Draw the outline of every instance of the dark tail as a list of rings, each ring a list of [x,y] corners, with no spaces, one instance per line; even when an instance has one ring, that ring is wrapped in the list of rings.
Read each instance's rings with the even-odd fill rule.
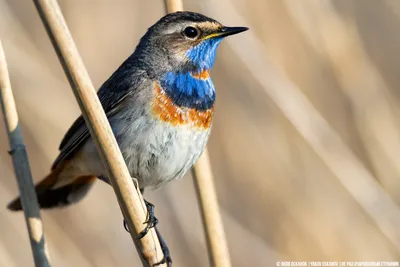
[[[35,186],[38,201],[41,208],[49,208],[60,207],[68,205],[77,202],[83,198],[89,190],[93,184],[96,179],[96,176],[84,176],[78,177],[71,183],[59,188],[53,189],[54,185],[56,184],[59,172],[58,173],[56,170],[51,173],[41,182]],[[19,197],[14,200],[8,204],[7,209],[14,211],[18,211],[22,210],[22,205]]]

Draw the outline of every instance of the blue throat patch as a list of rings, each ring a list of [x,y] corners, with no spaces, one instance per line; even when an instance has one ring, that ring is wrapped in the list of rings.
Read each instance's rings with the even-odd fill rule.
[[[199,74],[204,71],[209,71],[213,67],[216,55],[216,50],[219,44],[222,40],[222,38],[212,38],[204,41],[187,51],[186,55],[196,69],[194,72],[168,72],[161,78],[160,83],[161,87],[165,90],[166,93],[177,106],[191,108],[201,111],[209,109],[214,105],[215,99],[215,89],[210,77],[204,78],[197,77],[196,74]]]
[[[215,61],[216,55],[216,51],[222,39],[221,37],[213,38],[207,39],[203,41],[199,44],[198,45],[193,47],[186,52],[186,54],[190,61],[191,61],[201,70],[199,71],[206,70],[210,70],[213,66]]]

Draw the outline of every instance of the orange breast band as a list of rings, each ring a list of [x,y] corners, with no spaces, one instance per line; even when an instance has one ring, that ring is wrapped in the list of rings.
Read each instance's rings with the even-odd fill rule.
[[[174,125],[189,125],[193,127],[203,129],[207,129],[210,127],[214,110],[214,106],[209,109],[202,111],[190,108],[176,106],[157,82],[156,81],[154,85],[155,91],[155,98],[152,104],[152,109],[153,115],[162,121]]]

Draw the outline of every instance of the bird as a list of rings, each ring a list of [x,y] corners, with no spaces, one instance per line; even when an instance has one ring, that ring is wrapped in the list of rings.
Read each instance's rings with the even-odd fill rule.
[[[167,14],[147,30],[134,51],[104,83],[97,92],[131,176],[137,180],[140,190],[162,187],[170,181],[181,178],[194,164],[204,150],[209,138],[213,120],[216,91],[210,76],[210,72],[215,62],[217,49],[223,38],[248,30],[248,27],[228,27],[209,17],[198,13],[186,11]],[[61,207],[78,202],[86,195],[97,179],[110,183],[94,143],[83,117],[79,116],[66,133],[59,147],[60,153],[53,163],[50,173],[40,182],[35,187],[40,208],[50,208]],[[21,199],[17,198],[8,204],[8,209],[15,211],[22,210]],[[153,227],[157,222],[156,217],[151,217],[146,228]],[[149,210],[155,206],[146,201]]]

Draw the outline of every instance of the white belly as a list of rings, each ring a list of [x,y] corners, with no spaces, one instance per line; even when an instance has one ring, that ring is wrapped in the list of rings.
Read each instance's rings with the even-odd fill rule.
[[[210,129],[204,130],[194,128],[187,125],[175,126],[155,120],[149,120],[146,118],[147,122],[138,120],[118,133],[117,138],[120,148],[132,177],[137,178],[141,188],[148,187],[158,187],[173,179],[179,179],[189,170],[204,150],[209,137]]]

